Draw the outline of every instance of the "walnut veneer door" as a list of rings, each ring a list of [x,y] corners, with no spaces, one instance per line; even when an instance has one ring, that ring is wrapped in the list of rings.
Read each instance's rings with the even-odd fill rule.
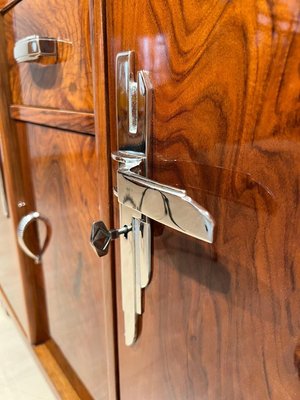
[[[120,273],[117,267],[120,389],[122,400],[189,400],[193,399],[228,400],[254,399],[295,400],[300,398],[300,384],[294,358],[300,339],[300,321],[299,182],[300,170],[299,99],[300,5],[298,0],[253,1],[189,0],[133,0],[107,3],[111,114],[111,137],[116,138],[114,103],[114,70],[116,53],[134,49],[137,60],[136,70],[149,70],[154,89],[152,151],[153,155],[152,179],[187,190],[188,195],[210,211],[217,224],[214,245],[206,244],[157,224],[153,224],[152,281],[144,292],[144,308],[138,341],[131,347],[125,347],[120,288]]]
[[[34,192],[36,209],[47,218],[51,228],[51,236],[49,244],[42,258],[42,263],[36,267],[43,270],[44,284],[43,288],[46,300],[50,340],[49,347],[57,357],[59,353],[67,363],[65,371],[83,398],[89,398],[77,381],[80,381],[94,399],[108,398],[106,362],[107,354],[105,328],[105,304],[101,265],[89,244],[89,235],[92,222],[99,217],[97,184],[98,180],[96,162],[95,137],[26,123],[17,122],[18,139],[23,144],[27,143],[29,163]],[[70,366],[77,379],[70,374]],[[44,234],[41,228],[41,241]]]
[[[91,224],[100,217],[108,222],[110,216],[109,187],[106,139],[106,122],[104,79],[101,1],[94,2],[88,0],[64,1],[52,0],[45,2],[37,0],[10,1],[3,9],[0,1],[1,59],[0,86],[6,89],[6,93],[1,92],[0,100],[3,105],[0,109],[5,116],[8,128],[0,130],[4,141],[9,170],[18,172],[10,177],[11,185],[14,191],[15,228],[36,210],[47,220],[51,231],[50,240],[39,264],[35,264],[21,239],[23,262],[22,266],[31,334],[30,340],[34,345],[44,343],[43,347],[53,355],[82,399],[115,399],[115,379],[112,286],[110,259],[98,260],[89,243]],[[45,56],[34,60],[28,58],[34,39],[34,48],[38,50],[40,41],[39,37],[48,42],[57,39],[57,54],[55,59]],[[38,235],[41,242],[45,234],[41,225],[32,224],[32,232],[22,227],[29,236],[25,241],[28,247],[37,251]],[[21,48],[25,58],[16,56]],[[21,236],[22,228],[17,232]],[[94,108],[98,111],[95,117]]]

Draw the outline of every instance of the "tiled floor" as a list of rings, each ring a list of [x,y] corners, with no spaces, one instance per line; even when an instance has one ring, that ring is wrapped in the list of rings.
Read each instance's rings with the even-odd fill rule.
[[[31,353],[10,317],[6,313],[0,302],[0,400],[53,400],[57,399],[53,393],[42,373],[39,369]]]

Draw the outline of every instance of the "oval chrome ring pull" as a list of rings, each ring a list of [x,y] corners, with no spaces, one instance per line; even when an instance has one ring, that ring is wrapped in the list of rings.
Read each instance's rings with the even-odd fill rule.
[[[40,214],[40,213],[35,211],[28,214],[23,217],[20,221],[17,230],[17,235],[18,243],[23,251],[27,255],[34,260],[36,264],[39,264],[44,253],[49,243],[51,234],[51,228],[48,219]],[[27,245],[24,238],[26,230],[31,223],[35,222],[39,220],[45,224],[46,230],[46,236],[43,245],[41,246],[39,254],[34,254]]]

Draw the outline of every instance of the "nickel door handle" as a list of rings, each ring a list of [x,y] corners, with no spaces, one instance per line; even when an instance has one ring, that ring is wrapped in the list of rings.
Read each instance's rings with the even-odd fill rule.
[[[51,230],[49,222],[47,218],[43,216],[38,212],[31,212],[23,217],[20,221],[17,230],[17,235],[18,243],[21,248],[25,253],[27,255],[35,261],[35,263],[39,264],[44,253],[49,243],[51,234]],[[24,236],[27,229],[29,225],[38,220],[42,221],[46,227],[46,235],[44,243],[41,247],[39,254],[34,254],[32,250],[29,248],[25,242]]]
[[[185,190],[181,190],[173,187],[156,182],[131,171],[131,169],[136,167],[141,163],[141,158],[137,158],[118,152],[112,155],[113,159],[124,165],[118,171],[118,182],[117,189],[115,193],[120,204],[141,214],[145,217],[152,219],[185,234],[209,243],[213,243],[214,221],[209,212],[188,196]],[[102,221],[98,221],[93,224],[90,241],[99,257],[105,256],[108,252],[109,245],[111,241],[117,239],[122,235],[126,237],[134,228],[133,224],[123,226],[119,229],[108,230]]]
[[[120,238],[122,301],[122,305],[124,316],[124,333],[126,345],[131,345],[135,343],[137,336],[137,316],[142,314],[142,289],[148,286],[151,274],[151,219],[159,222],[180,232],[209,243],[213,243],[214,229],[215,223],[210,213],[187,195],[186,191],[151,180],[148,176],[148,162],[151,157],[151,119],[153,87],[148,72],[142,70],[135,73],[134,51],[127,51],[118,54],[116,60],[116,101],[118,145],[118,151],[112,154],[112,158],[120,164],[117,173],[117,187],[114,194],[118,197],[121,228],[109,231],[101,221],[94,223],[90,241],[99,256],[107,255],[109,243],[114,239]]]
[[[117,184],[117,194],[119,203],[138,212],[147,217],[188,235],[209,243],[213,243],[214,221],[210,213],[187,195],[185,190],[181,190],[167,185],[162,184],[140,175],[131,170],[140,165],[144,158],[118,152],[112,155],[113,159],[119,162],[121,166],[118,170]]]

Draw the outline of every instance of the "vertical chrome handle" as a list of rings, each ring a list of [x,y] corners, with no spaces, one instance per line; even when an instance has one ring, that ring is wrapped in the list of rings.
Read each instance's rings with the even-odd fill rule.
[[[49,243],[51,234],[51,230],[49,222],[47,218],[43,216],[38,212],[31,212],[22,218],[19,223],[17,230],[17,236],[18,242],[21,248],[28,256],[34,260],[37,264],[41,262],[41,258],[47,247]],[[46,235],[44,243],[41,248],[39,254],[34,254],[29,248],[25,242],[24,238],[25,232],[28,226],[34,222],[39,220],[42,221],[46,227]]]
[[[209,243],[213,242],[215,222],[209,212],[188,196],[185,191],[159,183],[149,178],[149,162],[151,158],[151,141],[153,88],[149,73],[142,70],[135,72],[134,51],[118,53],[116,60],[116,103],[118,146],[118,150],[112,154],[112,158],[120,164],[117,173],[117,186],[114,191],[119,203],[120,221],[121,229],[109,231],[102,222],[98,222],[93,225],[91,237],[91,243],[100,257],[107,254],[110,241],[120,236],[121,265],[122,306],[124,315],[124,328],[125,344],[130,346],[135,343],[138,333],[137,324],[138,316],[142,314],[142,289],[146,288],[150,281],[151,275],[151,220],[157,221],[180,232]]]

